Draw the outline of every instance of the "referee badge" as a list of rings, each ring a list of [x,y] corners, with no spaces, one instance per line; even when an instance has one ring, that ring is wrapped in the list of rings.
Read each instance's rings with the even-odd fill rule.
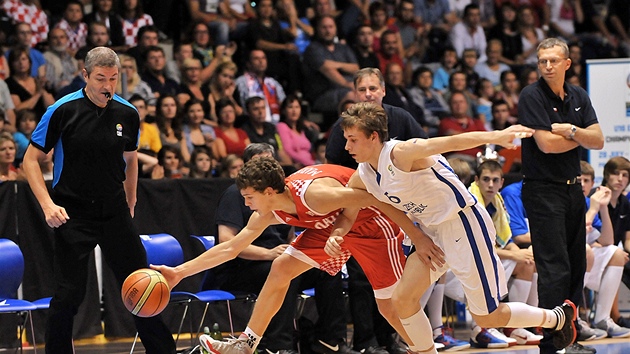
[[[117,136],[122,136],[122,132],[123,128],[121,124],[117,124],[116,127],[116,132]]]

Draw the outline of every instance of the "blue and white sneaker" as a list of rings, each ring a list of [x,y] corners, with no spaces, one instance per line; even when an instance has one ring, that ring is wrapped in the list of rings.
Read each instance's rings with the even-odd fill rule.
[[[444,345],[442,350],[449,352],[462,350],[470,348],[471,344],[468,342],[456,339],[451,336],[442,328],[442,333],[434,338],[434,343],[439,343]]]
[[[630,329],[628,328],[622,327],[618,325],[609,317],[608,319],[602,320],[595,326],[598,328],[604,330],[608,333],[608,337],[613,338],[625,338],[630,337]]]
[[[472,330],[471,334],[470,343],[472,347],[479,348],[506,348],[510,345],[505,341],[493,335],[485,329],[478,326],[475,326]]]

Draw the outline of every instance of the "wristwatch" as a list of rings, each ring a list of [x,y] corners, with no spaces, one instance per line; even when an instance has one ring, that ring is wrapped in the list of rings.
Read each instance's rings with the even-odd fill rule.
[[[574,125],[571,125],[570,132],[571,130],[571,132],[568,137],[569,139],[573,140],[574,137],[576,133],[577,129],[578,128]]]

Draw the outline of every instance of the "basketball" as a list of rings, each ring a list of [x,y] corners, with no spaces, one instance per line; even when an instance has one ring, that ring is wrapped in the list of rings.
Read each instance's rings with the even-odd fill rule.
[[[140,317],[152,317],[162,312],[169,302],[170,296],[170,289],[165,279],[160,272],[148,268],[144,268],[131,273],[124,282],[121,291],[122,300],[125,306],[131,313]]]

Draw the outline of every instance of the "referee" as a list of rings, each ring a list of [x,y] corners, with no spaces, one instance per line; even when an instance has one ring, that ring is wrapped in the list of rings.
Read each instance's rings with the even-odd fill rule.
[[[522,168],[524,180],[522,190],[522,200],[528,216],[535,262],[538,274],[539,307],[549,309],[561,304],[567,297],[575,304],[582,304],[583,279],[586,267],[585,242],[586,238],[585,213],[585,202],[580,183],[580,146],[589,149],[603,149],[604,139],[596,115],[586,91],[565,82],[565,74],[571,65],[567,43],[555,38],[549,38],[542,41],[537,47],[538,63],[541,79],[523,89],[519,98],[518,115],[520,124],[536,130],[532,138],[522,140]],[[540,354],[556,353],[547,333],[540,344]],[[575,352],[577,344],[573,344],[566,352]]]
[[[83,74],[86,84],[85,88],[65,96],[49,107],[34,131],[24,158],[23,167],[32,190],[44,212],[47,224],[55,230],[54,269],[56,288],[51,302],[46,332],[46,353],[73,353],[72,331],[74,317],[86,293],[89,255],[96,245],[100,245],[106,261],[113,271],[120,285],[131,272],[147,266],[146,255],[132,221],[136,199],[138,165],[136,152],[139,132],[139,116],[134,107],[114,93],[121,64],[115,52],[106,47],[96,47],[87,53]],[[171,333],[159,317],[143,318],[134,316],[134,321],[147,353],[175,353],[175,346]],[[54,148],[54,172],[52,197],[48,193],[38,161]]]

